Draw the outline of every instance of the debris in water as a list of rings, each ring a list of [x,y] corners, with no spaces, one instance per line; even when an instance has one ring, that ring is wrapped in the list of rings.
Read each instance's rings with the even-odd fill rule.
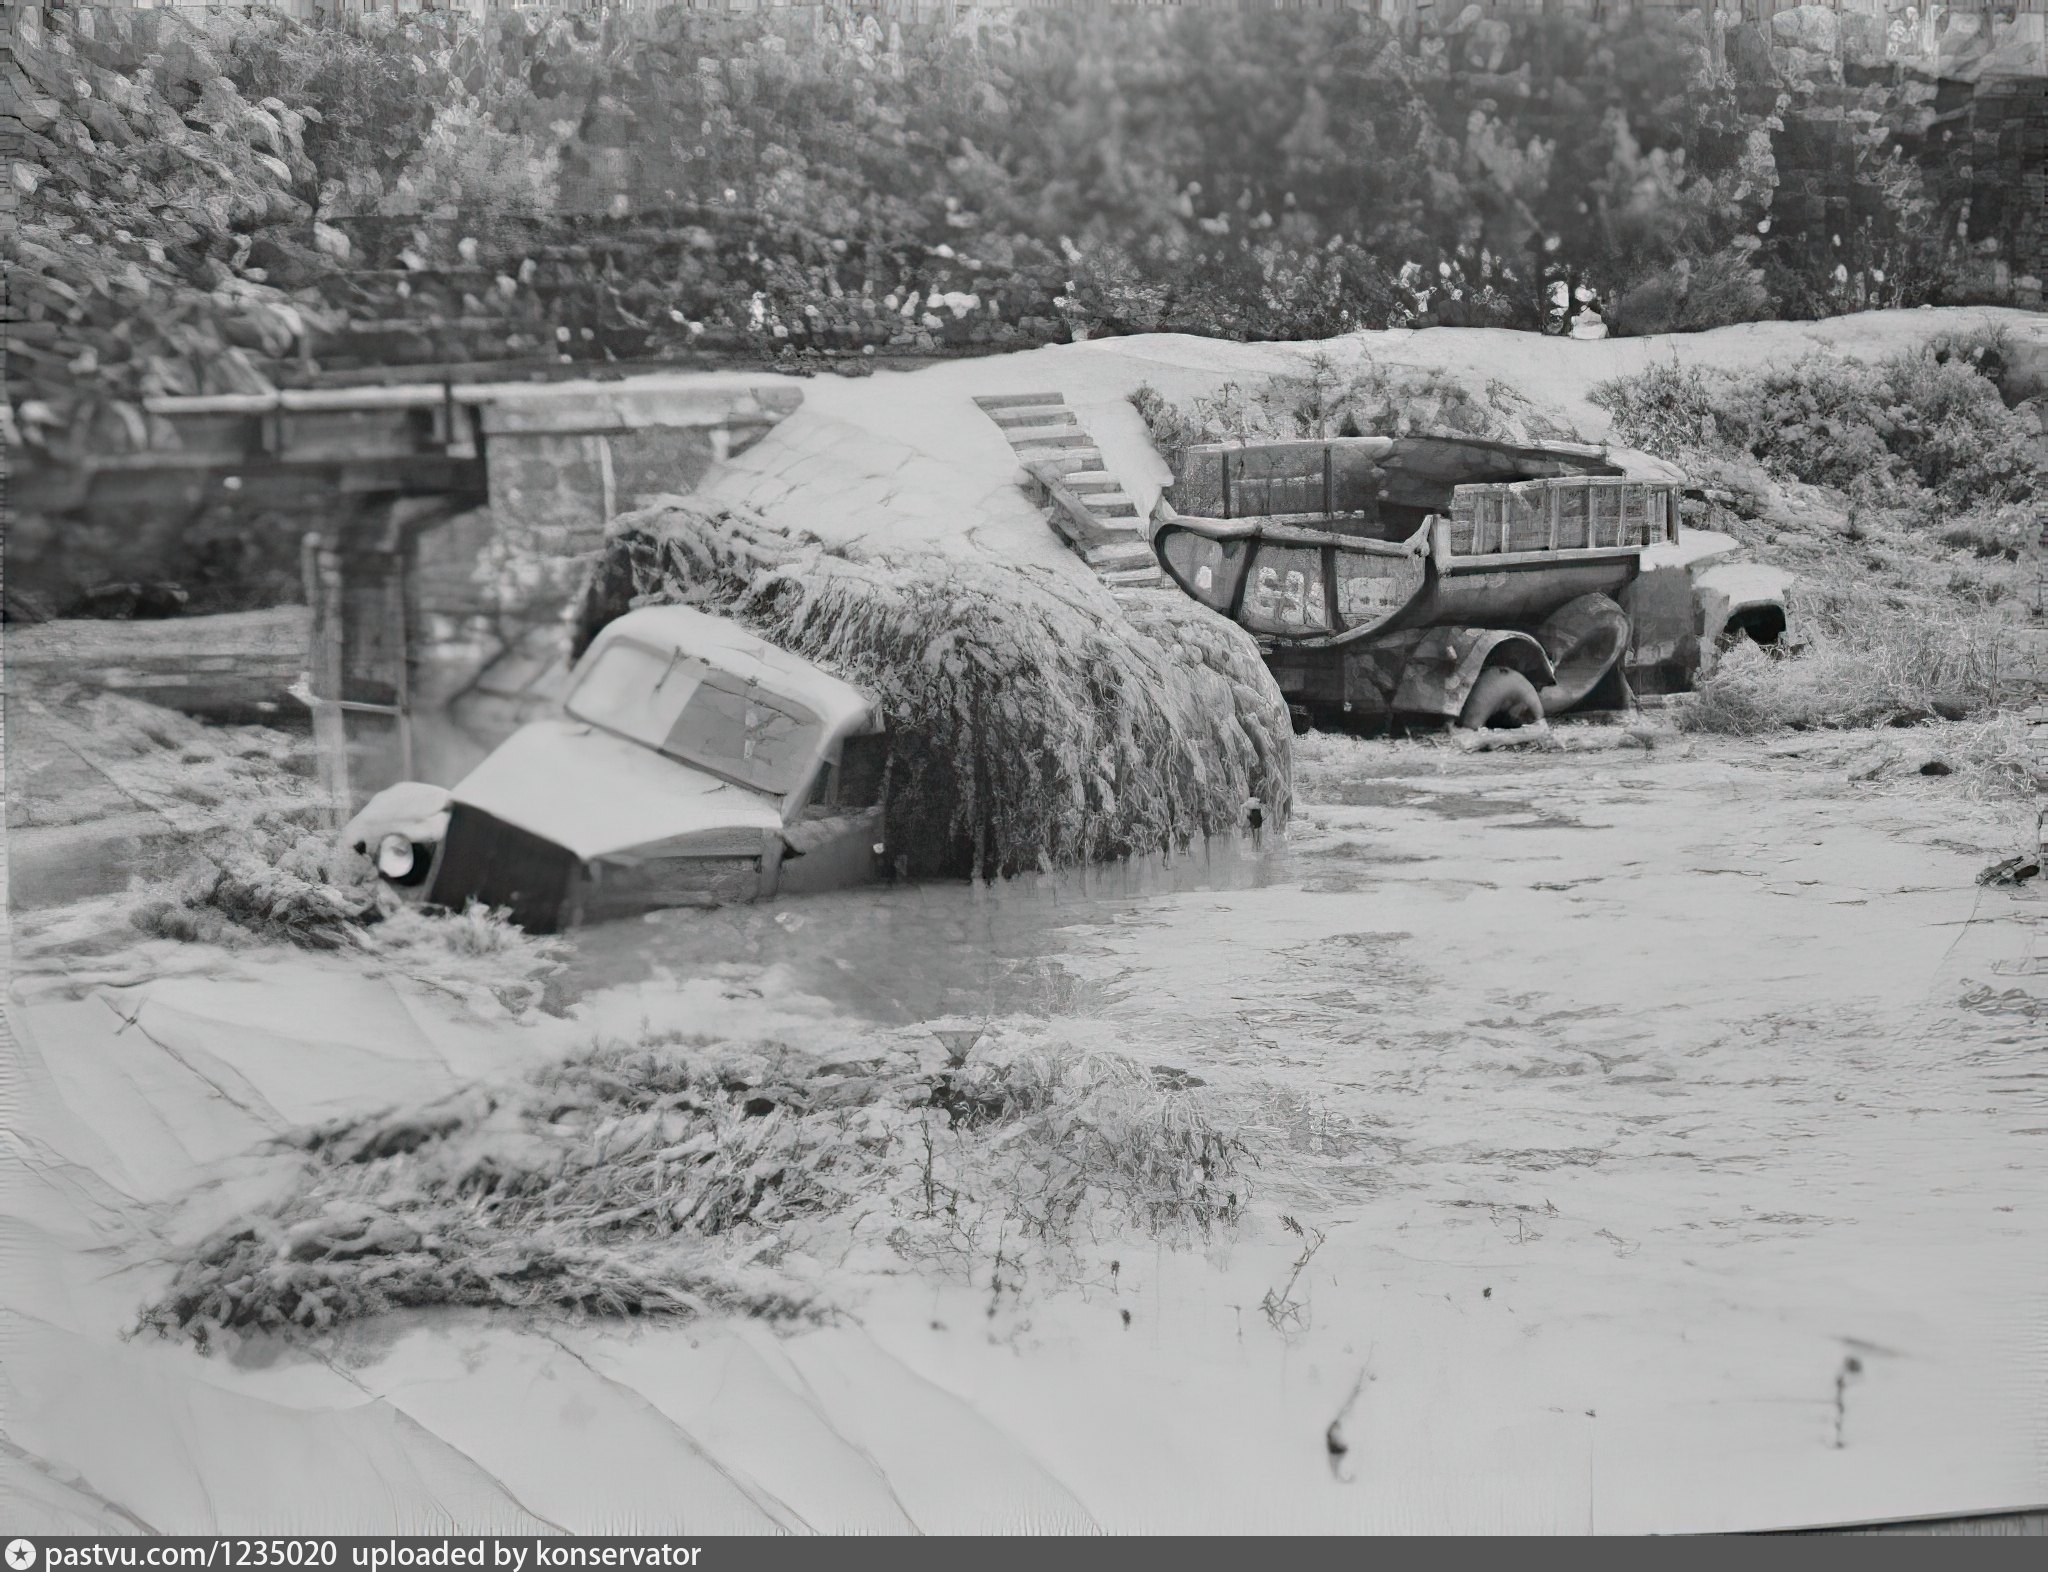
[[[1863,1370],[1862,1362],[1854,1354],[1846,1356],[1835,1380],[1835,1434],[1834,1445],[1836,1449],[1843,1449],[1846,1445],[1844,1432],[1846,1415],[1845,1400],[1847,1385],[1850,1378],[1859,1375]]]
[[[2018,854],[1982,870],[1975,881],[1980,885],[2016,886],[2038,876],[2041,871],[2041,859]]]
[[[1352,1483],[1356,1475],[1347,1475],[1343,1470],[1343,1462],[1351,1448],[1343,1427],[1356,1405],[1369,1377],[1370,1350],[1367,1363],[1360,1371],[1348,1397],[1326,1429],[1326,1447],[1332,1477],[1341,1483]]]
[[[1489,751],[1507,748],[1526,747],[1554,750],[1560,746],[1548,723],[1540,720],[1532,724],[1519,727],[1484,730],[1455,730],[1453,739],[1457,746],[1467,752]]]
[[[987,1023],[966,1028],[937,1026],[928,1024],[927,1028],[945,1047],[950,1065],[957,1068],[965,1064],[966,1059],[988,1030]]]

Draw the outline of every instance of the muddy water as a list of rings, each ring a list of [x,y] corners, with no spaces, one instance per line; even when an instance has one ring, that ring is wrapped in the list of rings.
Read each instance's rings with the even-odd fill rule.
[[[977,888],[957,883],[882,886],[709,913],[676,911],[580,931],[565,984],[575,994],[718,971],[766,979],[772,989],[828,1001],[843,1013],[881,1024],[900,1025],[944,1016],[1101,1015],[1123,996],[1120,980],[1088,965],[1106,935],[1125,925],[1153,923],[1166,903],[1181,895],[1291,886],[1309,874],[1301,858],[1281,836],[1260,842],[1217,840],[1178,856]]]
[[[2030,1174],[2048,1144],[2048,962],[2037,902],[1971,882],[1997,844],[1996,820],[1946,797],[1857,798],[1835,772],[1786,762],[1771,771],[1721,756],[1513,761],[1359,744],[1310,769],[1302,811],[1287,836],[1209,845],[1177,859],[980,889],[943,885],[868,890],[714,914],[672,913],[582,934],[570,982],[585,993],[719,971],[776,996],[804,995],[878,1023],[1022,1014],[1064,1019],[1143,1058],[1234,1081],[1247,1104],[1286,1126],[1311,1104],[1320,1123],[1280,1187],[1338,1201],[1406,1189],[1448,1202],[1524,1190],[1538,1175],[1637,1175],[1660,1199],[1647,1210],[1627,1181],[1613,1198],[1627,1230],[1692,1229],[1747,1239],[1789,1239],[1855,1215],[1909,1160],[1950,1166],[1918,1199],[1985,1188],[1985,1228],[2017,1227],[1992,1207],[2042,1186]]]
[[[1292,1354],[1307,1371],[1273,1400],[1306,1445],[1371,1365],[1374,1403],[1397,1418],[1353,1444],[1358,1477],[1398,1516],[1448,1479],[1524,1470],[1566,1526],[1632,1531],[1790,1523],[2017,1503],[2040,1495],[2039,1396],[2048,1384],[2033,1310],[2048,1289],[2048,949],[2039,896],[1974,885],[1974,874],[2003,849],[1998,816],[1928,788],[1887,795],[1848,788],[1839,765],[1730,748],[1472,760],[1447,750],[1323,747],[1304,774],[1304,808],[1285,839],[1139,868],[986,891],[931,887],[854,895],[584,938],[579,979],[614,986],[711,968],[833,1008],[903,1021],[1017,1012],[1059,1018],[1076,1038],[1196,1074],[1224,1096],[1258,1151],[1267,1237],[1218,1277],[1164,1258],[1154,1268],[1148,1379],[1110,1357],[1091,1377],[1130,1418],[1078,1442],[1045,1387],[1046,1368],[959,1346],[945,1376],[1067,1478],[1103,1484],[1090,1506],[1132,1526],[1186,1525],[1199,1503],[1161,1494],[1130,1457],[1173,1433],[1159,1384],[1193,1359],[1217,1383],[1217,1410],[1270,1401],[1252,1385],[1219,1396],[1245,1359],[1251,1305],[1292,1277],[1295,1237],[1270,1227],[1284,1212],[1326,1239],[1297,1291],[1308,1302]],[[1313,1458],[1205,1459],[1218,1478],[1271,1476],[1276,1492]],[[1447,1498],[1443,1521],[1471,1526],[1473,1498]],[[1244,1527],[1243,1506],[1217,1505],[1212,1528]]]
[[[1938,781],[1891,793],[1846,787],[1840,764],[1732,749],[1532,760],[1310,743],[1299,818],[1283,841],[997,889],[899,888],[588,930],[576,939],[577,1017],[510,1024],[459,1017],[331,958],[279,957],[96,999],[54,993],[34,1010],[38,1218],[63,1269],[4,1285],[31,1308],[35,1353],[6,1367],[21,1448],[159,1528],[212,1533],[291,1503],[305,1521],[359,1532],[527,1508],[563,1525],[774,1523],[970,1531],[1032,1523],[1129,1531],[1680,1532],[2014,1507],[2043,1494],[2041,1213],[2048,1207],[2048,965],[2038,896],[1974,886],[2002,827]],[[1020,1014],[1201,1079],[1259,1156],[1248,1225],[1195,1251],[1091,1235],[1076,1273],[1014,1291],[899,1269],[847,1278],[848,1321],[786,1338],[751,1324],[556,1328],[479,1315],[406,1319],[367,1338],[344,1375],[320,1359],[201,1360],[176,1345],[116,1340],[145,1289],[165,1250],[131,1222],[189,1193],[193,1227],[233,1215],[275,1179],[260,1144],[284,1125],[425,1096],[567,1050],[576,1033],[649,1023],[826,1041],[851,1018],[893,1023]],[[753,1491],[723,1508],[705,1459]]]
[[[1419,785],[1407,775],[1414,762],[1403,755],[1362,756],[1356,773],[1331,782],[1293,833],[1217,838],[1175,855],[982,886],[948,883],[884,886],[707,913],[677,910],[582,931],[565,984],[577,995],[718,970],[770,979],[773,986],[824,1000],[859,1018],[897,1026],[944,1015],[1114,1015],[1136,1029],[1139,1017],[1114,1010],[1153,955],[1166,959],[1187,916],[1181,900],[1255,892],[1331,893],[1361,888],[1391,866],[1408,865],[1413,875],[1438,856],[1403,823],[1469,822],[1472,831],[1598,827],[1514,787]],[[1105,969],[1095,962],[1124,931],[1146,934],[1127,967]],[[1261,970],[1259,932],[1242,933],[1247,969]],[[1332,808],[1357,823],[1355,834],[1323,833]],[[1339,932],[1332,941],[1341,947],[1356,937]]]

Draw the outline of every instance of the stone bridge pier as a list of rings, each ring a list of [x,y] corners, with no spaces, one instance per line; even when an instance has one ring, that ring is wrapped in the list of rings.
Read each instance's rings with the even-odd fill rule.
[[[303,568],[312,616],[308,693],[334,813],[344,817],[373,792],[402,777],[450,785],[514,730],[558,699],[582,586],[613,518],[653,496],[690,492],[720,462],[757,441],[800,404],[801,391],[784,379],[709,375],[568,386],[497,387],[475,405],[485,493],[401,493],[376,496],[327,537],[307,536]]]

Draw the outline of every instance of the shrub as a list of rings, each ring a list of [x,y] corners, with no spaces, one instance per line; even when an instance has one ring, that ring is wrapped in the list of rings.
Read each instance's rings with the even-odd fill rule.
[[[1899,611],[1872,594],[1820,597],[1810,592],[1794,596],[1790,619],[1801,631],[1801,651],[1791,658],[1743,641],[1729,650],[1699,684],[1696,700],[1680,712],[1680,725],[1693,730],[1749,735],[1776,729],[1852,728],[1940,718],[1954,720],[1990,713],[2022,689],[2025,673],[2014,669],[2011,631],[2003,619],[1941,612],[1927,605]]]
[[[1612,414],[1617,439],[1665,454],[1694,449],[1747,454],[1782,478],[1830,486],[1847,493],[1902,500],[1950,509],[2027,502],[2042,489],[2036,432],[2022,414],[2006,408],[1993,381],[1979,369],[1993,346],[1936,344],[1873,364],[1817,355],[1791,365],[1741,373],[1665,364],[1594,389],[1593,400]]]
[[[1615,299],[1604,315],[1612,330],[1622,336],[1638,336],[1690,331],[1771,319],[1776,306],[1765,284],[1763,269],[1755,265],[1753,246],[1731,247],[1697,259],[1688,256],[1637,281]]]

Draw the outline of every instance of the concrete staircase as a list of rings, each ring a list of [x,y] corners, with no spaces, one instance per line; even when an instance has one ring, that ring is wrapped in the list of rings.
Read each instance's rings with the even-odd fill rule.
[[[1104,466],[1101,454],[1058,392],[982,396],[974,401],[1005,434],[1029,478],[1024,488],[1046,512],[1053,527],[1106,583],[1116,590],[1140,590],[1167,586],[1151,546],[1147,526],[1135,503]]]

